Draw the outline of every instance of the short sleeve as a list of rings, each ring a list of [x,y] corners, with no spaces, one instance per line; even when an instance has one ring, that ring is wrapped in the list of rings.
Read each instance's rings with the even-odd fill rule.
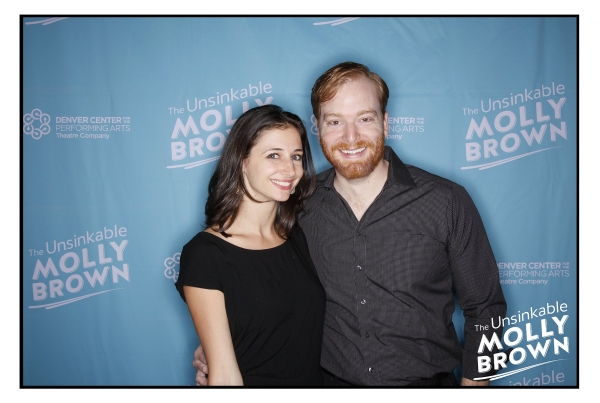
[[[180,258],[180,269],[178,279],[175,286],[185,302],[185,297],[183,291],[183,286],[190,286],[199,288],[219,290],[223,291],[222,271],[223,267],[226,263],[225,256],[221,249],[214,243],[204,238],[212,235],[200,233],[184,246]]]

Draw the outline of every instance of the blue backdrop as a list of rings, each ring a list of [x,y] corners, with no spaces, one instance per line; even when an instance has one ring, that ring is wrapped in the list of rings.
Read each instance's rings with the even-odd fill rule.
[[[198,341],[187,309],[174,288],[182,245],[202,228],[207,184],[232,123],[245,109],[272,102],[300,115],[311,134],[310,141],[318,172],[330,166],[321,153],[309,101],[311,85],[324,70],[339,62],[350,60],[364,63],[387,80],[391,93],[388,107],[390,130],[387,142],[405,162],[460,183],[469,191],[481,214],[496,257],[508,307],[503,348],[515,348],[492,385],[577,385],[577,141],[577,17],[353,18],[331,17],[200,18],[166,17],[41,18],[25,17],[22,21],[22,215],[22,337],[23,385],[193,385],[195,372],[189,364]],[[460,334],[463,322],[459,308],[453,318]]]

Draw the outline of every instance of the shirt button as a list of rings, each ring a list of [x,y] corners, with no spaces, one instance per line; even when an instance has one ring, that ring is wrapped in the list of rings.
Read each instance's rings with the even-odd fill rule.
[[[362,270],[361,266],[359,266],[361,265],[357,266],[358,270]]]
[[[370,373],[374,372],[374,368],[370,367],[368,369],[369,374]]]
[[[369,338],[370,336],[370,335],[367,331],[365,334],[365,338]]]
[[[359,302],[363,305],[366,304],[366,300],[364,299],[363,299]]]

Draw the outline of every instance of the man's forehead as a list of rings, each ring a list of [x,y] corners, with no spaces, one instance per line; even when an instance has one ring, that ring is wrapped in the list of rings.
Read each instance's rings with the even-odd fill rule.
[[[323,106],[333,101],[337,98],[343,93],[350,92],[351,94],[355,94],[372,95],[376,99],[378,99],[378,95],[377,86],[370,80],[365,77],[359,77],[345,82],[337,88],[329,100],[320,104]]]

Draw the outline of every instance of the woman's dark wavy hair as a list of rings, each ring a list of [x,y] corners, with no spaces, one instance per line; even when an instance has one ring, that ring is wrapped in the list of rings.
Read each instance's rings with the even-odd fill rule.
[[[264,105],[249,110],[241,115],[234,124],[226,140],[221,157],[209,183],[207,201],[205,207],[206,225],[226,237],[231,236],[225,232],[236,219],[239,211],[239,207],[244,194],[257,203],[248,192],[245,186],[243,178],[243,164],[264,131],[274,129],[285,129],[292,127],[296,129],[300,135],[303,151],[302,161],[303,175],[296,187],[294,192],[287,201],[279,203],[274,224],[276,232],[285,239],[296,222],[296,215],[304,206],[306,200],[315,189],[316,177],[306,130],[301,120],[297,115],[285,111],[277,105]]]

